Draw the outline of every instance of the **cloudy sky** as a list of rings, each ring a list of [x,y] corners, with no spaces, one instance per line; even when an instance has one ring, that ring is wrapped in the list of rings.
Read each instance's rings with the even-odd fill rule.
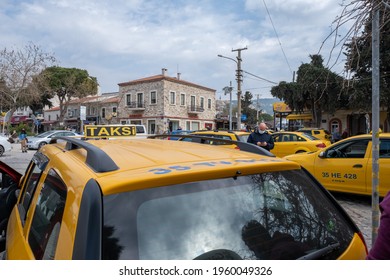
[[[218,53],[236,60],[237,53],[232,49],[247,48],[241,52],[243,74],[242,91],[250,90],[254,96],[262,98],[271,97],[270,90],[273,85],[282,81],[292,81],[294,73],[302,63],[310,62],[309,55],[318,53],[322,43],[332,30],[332,22],[341,12],[340,0],[156,0],[0,0],[0,48],[22,48],[30,42],[40,46],[46,52],[55,54],[59,66],[86,69],[91,76],[97,77],[102,93],[118,91],[118,83],[124,82],[161,73],[161,68],[167,68],[169,77],[181,72],[181,79],[217,90],[217,98],[224,98],[222,89],[231,81],[236,90],[235,70],[237,65],[233,60],[217,57]],[[327,61],[333,41],[327,40],[320,53]],[[333,68],[337,73],[342,67],[343,61],[339,59],[339,64]]]

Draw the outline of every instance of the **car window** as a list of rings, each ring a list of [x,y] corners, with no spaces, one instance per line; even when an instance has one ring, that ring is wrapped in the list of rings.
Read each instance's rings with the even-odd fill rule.
[[[193,134],[195,135],[207,137],[217,138],[218,139],[229,140],[233,140],[230,136],[226,135],[209,134]],[[207,141],[206,139],[206,143],[209,143],[213,145],[231,145],[230,143],[226,143],[214,141]]]
[[[242,135],[238,136],[239,141],[243,142],[247,142],[248,139],[250,134],[246,134],[248,135]]]
[[[299,132],[302,132],[307,134],[312,135],[312,131],[310,130],[299,130]]]
[[[45,138],[49,136],[49,135],[53,133],[50,131],[49,131],[39,134],[36,136],[34,137],[41,138]]]
[[[75,134],[76,133],[70,132],[64,132],[64,136],[74,136]]]
[[[312,250],[317,250],[336,243],[341,244],[336,250],[322,258],[335,258],[348,247],[353,235],[353,231],[336,208],[303,170],[296,170],[261,174],[181,184],[109,195],[104,197],[103,259],[191,259],[200,258],[203,253],[222,249],[243,259],[264,259],[283,258],[294,259]],[[262,225],[271,237],[274,246],[260,251],[252,248],[248,239],[248,226],[253,220]],[[287,240],[300,247],[294,249],[284,244],[283,240]],[[260,235],[254,234],[259,239]]]
[[[42,172],[38,165],[34,164],[32,170],[29,175],[28,179],[26,181],[25,188],[23,189],[22,198],[20,202],[19,207],[20,217],[23,223],[25,221],[30,204],[32,198],[34,194],[40,177]]]
[[[45,180],[37,201],[31,226],[28,238],[28,241],[32,251],[36,259],[54,259],[58,237],[65,205],[66,197],[66,186],[58,175],[54,170],[49,170],[48,174]]]
[[[379,157],[382,158],[390,158],[390,139],[381,139],[380,142],[380,146]]]
[[[28,168],[29,172],[27,173],[27,177],[25,180],[24,187],[21,194],[20,193],[21,198],[19,202],[18,207],[20,218],[23,224],[24,224],[30,205],[31,200],[34,194],[43,171],[48,163],[48,159],[44,155],[39,152],[37,152],[32,159]]]
[[[312,140],[320,140],[318,138],[310,134],[304,133],[304,136],[309,139]]]
[[[326,155],[327,158],[364,158],[369,141],[368,139],[359,139],[361,140],[356,140],[344,142],[331,148],[327,150]]]
[[[145,131],[144,126],[136,126],[136,133],[145,133]]]
[[[293,137],[292,137],[293,135],[288,134],[284,134],[281,139],[281,142],[289,142],[293,141]]]
[[[279,135],[273,134],[272,135],[272,136],[274,140],[274,142],[281,142],[282,141],[282,137],[281,136],[283,135],[277,134]]]

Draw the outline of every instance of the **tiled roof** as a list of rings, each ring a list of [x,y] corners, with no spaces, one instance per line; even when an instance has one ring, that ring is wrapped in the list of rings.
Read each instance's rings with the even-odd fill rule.
[[[78,99],[71,100],[69,103],[70,104],[80,104],[89,103],[100,102],[104,103],[115,102],[119,101],[119,99],[115,100],[115,98],[118,98],[118,92],[116,92],[112,93],[99,95],[89,96]],[[107,100],[111,100],[112,101],[107,101]]]
[[[145,83],[160,81],[165,80],[175,83],[177,83],[185,85],[202,89],[215,92],[215,90],[210,88],[199,85],[183,80],[175,78],[160,74],[161,75],[157,75],[143,78],[131,81],[121,83],[117,84],[121,87]]]

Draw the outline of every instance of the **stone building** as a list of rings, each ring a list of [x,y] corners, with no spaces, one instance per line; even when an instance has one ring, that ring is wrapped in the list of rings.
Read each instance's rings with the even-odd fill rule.
[[[157,134],[175,130],[179,128],[190,130],[211,129],[215,128],[216,104],[215,96],[216,90],[212,89],[186,81],[181,79],[180,74],[175,77],[168,76],[167,69],[163,68],[161,74],[121,83],[119,83],[119,100],[117,114],[117,118],[121,124],[142,124],[146,126],[149,134]]]

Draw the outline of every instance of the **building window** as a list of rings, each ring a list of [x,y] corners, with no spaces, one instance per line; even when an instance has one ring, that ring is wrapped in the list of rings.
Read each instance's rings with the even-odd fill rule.
[[[195,111],[196,101],[196,100],[195,96],[191,96],[190,103],[191,111]]]
[[[143,93],[137,93],[137,108],[144,108],[143,99]]]
[[[92,116],[96,114],[96,108],[94,107],[89,107],[89,115]]]
[[[131,94],[127,94],[126,97],[126,105],[129,106],[131,105]]]
[[[176,96],[175,92],[170,92],[170,103],[171,105],[175,105],[176,103]]]
[[[210,109],[211,109],[211,102],[212,102],[210,98],[208,100],[207,108]]]
[[[157,95],[156,91],[151,91],[150,94],[150,104],[157,104]]]
[[[181,106],[185,106],[185,95],[183,92],[180,96],[180,104]]]
[[[200,106],[203,110],[204,108],[204,97],[200,97]]]
[[[101,117],[104,118],[106,117],[106,108],[103,107],[101,110]]]
[[[192,128],[191,129],[195,131],[198,130],[200,130],[200,123],[198,122],[192,122]]]

